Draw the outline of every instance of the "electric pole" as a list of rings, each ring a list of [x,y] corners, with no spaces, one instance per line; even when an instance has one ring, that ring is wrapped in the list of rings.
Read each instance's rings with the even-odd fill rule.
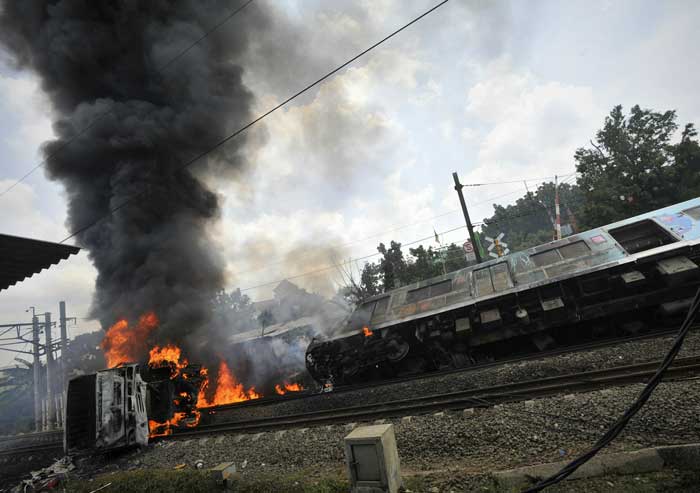
[[[462,190],[463,186],[459,181],[457,172],[453,172],[453,177],[455,185],[454,187],[458,194],[462,210],[464,216],[471,241],[474,247],[474,251],[476,258],[477,263],[481,263],[482,259],[480,253],[480,245],[477,244],[475,236],[466,205],[465,200],[463,196]]]
[[[32,314],[32,331],[33,353],[33,379],[34,401],[34,411],[35,431],[41,431],[41,421],[42,407],[39,386],[40,388],[40,360],[39,353],[40,349],[39,338],[39,326],[38,317],[36,316],[34,307],[30,307]]]
[[[47,406],[47,430],[53,430],[55,419],[55,412],[54,391],[52,381],[55,373],[52,345],[51,312],[45,312],[45,341],[46,361],[47,377],[46,382],[47,388],[46,392]]]
[[[557,174],[555,176],[555,225],[556,239],[559,240],[562,238],[561,231],[560,204],[559,202],[558,179]]]
[[[61,363],[60,367],[61,375],[61,384],[62,394],[65,389],[67,384],[67,368],[66,364],[67,346],[67,329],[66,308],[65,301],[60,301],[59,304],[60,341],[61,353]]]

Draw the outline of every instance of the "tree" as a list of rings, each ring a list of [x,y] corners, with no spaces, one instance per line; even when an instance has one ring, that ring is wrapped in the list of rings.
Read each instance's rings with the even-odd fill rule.
[[[555,185],[552,181],[540,185],[535,192],[528,192],[522,197],[516,200],[515,204],[504,206],[494,204],[494,215],[484,219],[482,228],[483,236],[495,237],[501,233],[505,233],[505,239],[511,251],[518,251],[553,240],[554,230],[555,206]],[[570,224],[573,229],[580,230],[578,219],[583,210],[583,196],[578,186],[562,182],[559,187],[562,224]]]
[[[674,173],[673,181],[678,184],[676,190],[679,200],[687,200],[696,197],[700,194],[700,146],[694,138],[698,136],[693,124],[689,123],[685,127],[682,133],[680,143],[674,147],[674,165],[672,169]]]
[[[671,140],[677,128],[675,111],[656,112],[636,106],[631,108],[629,116],[624,116],[622,106],[617,105],[606,118],[602,129],[597,132],[595,142],[590,140],[591,148],[579,148],[575,153],[576,167],[581,176],[578,182],[582,189],[585,198],[583,224],[588,228],[602,225],[665,206],[691,196],[697,196],[699,191],[697,173],[699,155],[696,134],[692,125],[686,126],[679,144],[672,144]]]
[[[391,240],[389,249],[381,242],[377,248],[378,252],[382,254],[382,258],[379,263],[379,269],[381,274],[382,284],[382,288],[384,292],[401,286],[401,281],[405,279],[406,274],[405,270],[406,266],[406,262],[401,251],[401,244]]]
[[[214,324],[219,327],[223,327],[230,328],[232,333],[237,333],[246,331],[258,327],[259,323],[256,317],[255,309],[249,297],[241,292],[239,288],[230,292],[222,290],[215,295],[211,302],[214,316]]]

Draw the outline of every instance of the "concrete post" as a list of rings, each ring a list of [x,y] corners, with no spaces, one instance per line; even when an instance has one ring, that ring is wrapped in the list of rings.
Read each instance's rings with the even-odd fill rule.
[[[38,317],[34,315],[32,319],[33,339],[33,379],[34,401],[34,411],[35,431],[41,431],[42,427],[42,409],[40,389],[41,380],[40,371],[39,344],[39,328]]]
[[[51,312],[45,312],[45,336],[46,358],[47,378],[46,383],[47,389],[46,393],[47,405],[47,429],[52,431],[55,421],[55,413],[53,380],[55,377],[55,365],[53,357],[52,345]]]

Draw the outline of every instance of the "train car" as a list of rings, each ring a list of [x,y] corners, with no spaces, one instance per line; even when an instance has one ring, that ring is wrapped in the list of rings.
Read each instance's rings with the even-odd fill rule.
[[[365,300],[354,312],[339,335],[328,339],[315,339],[306,350],[306,368],[316,381],[323,385],[361,381],[399,374],[468,366],[482,361],[607,337],[619,337],[651,330],[671,323],[685,312],[700,281],[700,198],[691,200],[558,240],[394,290]]]

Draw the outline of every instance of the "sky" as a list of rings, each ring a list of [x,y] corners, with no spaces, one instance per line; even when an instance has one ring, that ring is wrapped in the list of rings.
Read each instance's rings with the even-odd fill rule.
[[[564,175],[564,181],[574,181],[574,149],[588,144],[614,104],[677,111],[679,124],[700,123],[700,69],[694,62],[700,42],[700,3],[694,1],[492,2],[453,0],[251,129],[247,168],[235,181],[209,181],[223,200],[223,217],[209,232],[227,259],[227,286],[238,287],[254,299],[267,299],[277,281],[288,278],[312,291],[329,295],[348,272],[356,274],[380,242],[399,241],[406,244],[428,237],[422,244],[435,246],[432,233],[458,229],[440,236],[443,242],[463,242],[467,235],[450,174],[457,171],[462,183],[519,182],[465,188],[466,198],[473,222],[492,215],[492,203],[507,204],[525,193],[524,179],[533,188],[543,178]],[[260,44],[275,47],[276,57],[256,57],[255,43],[244,63],[244,81],[256,97],[255,112],[262,113],[434,5],[436,1],[365,0],[326,2],[312,0],[277,2],[258,0],[280,20],[261,37]],[[13,71],[6,56],[0,54],[0,194],[42,161],[41,144],[52,137],[51,109],[32,73]],[[96,274],[87,252],[83,252],[0,293],[0,324],[29,321],[28,306],[57,315],[59,300],[66,300],[69,315],[78,319],[68,330],[73,336],[100,327],[87,318]],[[49,181],[40,168],[0,197],[0,232],[58,242],[67,236],[65,195],[60,183]],[[244,10],[220,29],[241,29],[245,22]],[[9,362],[13,356],[0,354],[0,366]]]

